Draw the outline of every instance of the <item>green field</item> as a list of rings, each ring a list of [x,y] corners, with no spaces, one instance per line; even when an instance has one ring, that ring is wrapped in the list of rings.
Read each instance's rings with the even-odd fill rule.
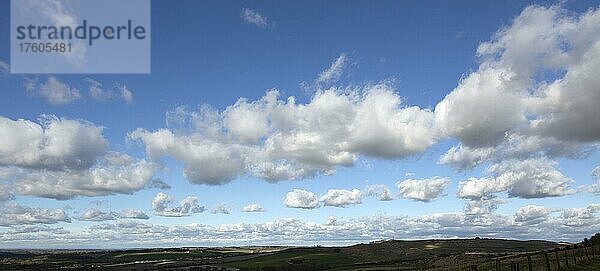
[[[424,270],[435,271],[450,270],[465,271],[470,270],[471,265],[477,265],[480,270],[495,270],[495,260],[501,260],[501,270],[510,270],[511,262],[520,264],[522,270],[526,270],[528,263],[527,254],[534,270],[546,270],[546,264],[550,264],[554,271],[558,264],[565,270],[600,270],[600,246],[596,247],[592,255],[592,247],[568,245],[545,241],[527,241],[473,238],[475,239],[456,239],[409,241],[389,240],[343,247],[262,247],[178,248],[123,250],[70,251],[56,250],[37,251],[33,250],[0,251],[0,270],[88,270],[92,269],[129,271],[138,270],[202,270],[206,269],[247,270],[263,270],[267,271],[286,270],[327,270],[338,271],[361,270]],[[574,256],[577,260],[578,266],[573,268]],[[565,269],[568,260],[571,269]]]
[[[257,269],[267,267],[277,268],[275,269],[290,267],[290,266],[311,268],[317,270],[327,269],[343,265],[350,265],[357,262],[357,259],[345,254],[326,251],[294,250],[284,251],[271,255],[267,255],[240,262],[231,263],[227,265],[243,269]]]
[[[592,259],[594,260],[587,261],[583,261],[579,263],[575,266],[570,267],[561,269],[561,270],[570,271],[591,271],[600,270],[600,259]]]

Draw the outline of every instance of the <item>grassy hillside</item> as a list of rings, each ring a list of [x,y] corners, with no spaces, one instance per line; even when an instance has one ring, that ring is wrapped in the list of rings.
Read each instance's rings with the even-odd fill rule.
[[[543,241],[525,241],[490,239],[452,239],[448,240],[400,241],[394,240],[355,245],[349,247],[327,248],[295,248],[283,251],[273,255],[260,256],[249,260],[229,263],[227,265],[245,270],[324,270],[328,269],[337,270],[353,270],[359,268],[376,267],[380,269],[391,268],[397,269],[406,268],[420,268],[428,266],[447,266],[464,265],[485,261],[500,256],[510,255],[518,253],[546,250],[562,247],[562,245],[553,242]]]
[[[99,267],[103,270],[195,270],[207,267],[226,267],[230,270],[373,270],[408,270],[437,267],[456,267],[468,270],[469,265],[477,264],[485,268],[491,268],[496,258],[503,257],[507,259],[528,252],[544,251],[564,247],[564,245],[546,241],[524,241],[475,238],[477,239],[461,239],[406,241],[391,240],[343,247],[239,247],[217,248],[182,248],[102,251],[58,251],[54,250],[40,251],[0,251],[0,270],[86,270]],[[546,264],[542,255],[534,255],[535,264]],[[583,258],[583,252],[579,251],[579,257]],[[522,256],[519,261],[524,261]]]

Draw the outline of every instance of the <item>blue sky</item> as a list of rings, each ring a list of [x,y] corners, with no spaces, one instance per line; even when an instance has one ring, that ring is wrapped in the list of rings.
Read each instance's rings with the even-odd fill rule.
[[[598,49],[600,28],[591,24],[600,17],[597,1],[536,2],[514,1],[409,2],[397,1],[285,1],[153,1],[152,5],[151,74],[73,74],[39,75],[1,74],[0,125],[0,174],[5,196],[0,213],[0,238],[4,247],[39,247],[33,240],[42,240],[47,247],[78,247],[77,240],[105,240],[90,246],[109,247],[252,244],[287,244],[283,234],[289,226],[298,232],[293,244],[346,244],[385,238],[470,237],[476,235],[507,238],[576,241],[592,234],[600,218],[599,192],[598,109],[587,102],[599,97],[593,73],[582,77]],[[35,136],[48,140],[52,126],[74,138],[43,146],[28,141],[19,127],[37,125],[45,132]],[[108,186],[78,186],[103,170],[116,171]],[[9,31],[0,31],[0,62],[10,66]],[[0,29],[10,29],[9,1],[0,2]],[[384,185],[391,196],[382,201],[368,191],[371,185]],[[264,177],[275,172],[271,165],[290,166],[277,181]],[[129,170],[146,170],[150,174],[134,186]],[[112,155],[133,160],[104,169]],[[149,219],[125,217],[123,210],[142,211]],[[258,203],[264,211],[243,213],[242,207]],[[71,162],[90,158],[93,164],[75,168]],[[267,92],[277,90],[276,106],[269,103]],[[314,193],[314,198],[294,194],[295,188]],[[147,187],[156,179],[171,189]],[[182,228],[190,230],[174,241],[172,233]],[[16,142],[28,145],[23,153],[11,147]],[[443,162],[443,157],[454,149],[456,159]],[[326,197],[330,189],[340,189],[341,196]],[[230,214],[210,212],[223,204]],[[137,240],[126,228],[147,234]],[[92,85],[99,83],[102,95],[92,93]],[[402,101],[387,108],[386,103],[396,98]],[[224,161],[230,161],[234,168],[221,168]],[[30,161],[20,156],[40,153]],[[200,109],[203,104],[213,109],[207,113]],[[174,142],[168,143],[164,133],[171,134]],[[349,231],[334,235],[339,226]],[[50,148],[67,150],[56,155]],[[165,200],[160,203],[158,193],[165,193]],[[77,133],[73,125],[90,133]],[[219,177],[206,177],[214,169]],[[486,153],[475,162],[468,159]],[[565,57],[554,57],[559,50]]]

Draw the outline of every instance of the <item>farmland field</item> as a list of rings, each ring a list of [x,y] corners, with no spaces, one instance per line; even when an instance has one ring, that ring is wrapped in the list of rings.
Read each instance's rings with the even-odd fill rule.
[[[560,263],[562,268],[566,267],[565,254],[570,262],[569,270],[594,270],[599,264],[597,259],[600,249],[596,249],[593,255],[591,249],[579,246],[577,250],[563,250],[570,245],[538,240],[524,241],[474,238],[476,239],[449,239],[410,241],[388,240],[343,247],[263,247],[265,246],[206,248],[201,247],[118,250],[8,250],[0,251],[0,270],[87,270],[91,269],[106,270],[294,270],[411,270],[419,269],[432,270],[469,270],[471,265],[478,265],[481,270],[494,270],[495,260],[500,259],[504,264],[501,270],[510,270],[508,263],[519,263],[524,269],[527,264],[525,253],[529,253],[534,270],[546,270],[545,255],[553,267]],[[573,251],[579,262],[579,266],[573,267]]]

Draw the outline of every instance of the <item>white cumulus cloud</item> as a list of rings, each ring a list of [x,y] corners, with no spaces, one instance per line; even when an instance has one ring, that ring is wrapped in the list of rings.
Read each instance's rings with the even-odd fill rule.
[[[365,195],[376,197],[378,200],[383,201],[389,201],[393,200],[393,197],[391,192],[386,185],[376,184],[374,185],[368,185],[365,190]]]
[[[153,199],[151,204],[154,211],[156,215],[168,217],[177,217],[188,216],[195,213],[200,213],[205,211],[205,207],[199,205],[197,197],[189,196],[183,199],[178,203],[177,203],[175,199],[160,191]]]
[[[509,197],[530,198],[538,198],[560,196],[571,194],[576,191],[569,186],[574,181],[563,175],[560,171],[556,169],[556,163],[547,159],[537,158],[538,159],[516,160],[509,160],[490,166],[486,171],[490,176],[478,179],[476,178],[471,178],[460,183],[457,192],[457,197],[464,198],[476,199],[490,196],[496,193],[503,192],[508,192]]]
[[[145,213],[143,211],[132,209],[125,209],[118,213],[118,217],[120,218],[127,219],[149,219],[149,216]]]
[[[547,221],[548,217],[551,213],[551,209],[547,207],[543,206],[533,205],[528,205],[520,208],[516,211],[515,216],[515,222],[517,222],[528,225],[532,225],[541,223]]]
[[[340,189],[330,189],[324,195],[320,197],[320,201],[326,206],[344,207],[349,205],[353,205],[362,203],[362,196],[363,196],[361,191],[357,189],[350,190]]]
[[[81,220],[88,221],[100,221],[113,220],[117,219],[117,214],[113,212],[107,211],[103,211],[97,208],[90,208],[83,213],[79,219]]]
[[[418,201],[429,202],[441,196],[445,188],[450,184],[450,179],[442,177],[432,177],[434,178],[422,179],[408,179],[401,182],[397,183],[397,186],[400,191],[400,197],[407,199],[410,199]]]
[[[286,207],[292,208],[313,209],[320,207],[319,201],[316,195],[312,192],[304,190],[298,189],[294,189],[287,193],[284,199],[284,203]]]
[[[43,116],[38,123],[22,119],[14,120],[0,116],[0,136],[2,140],[0,144],[0,165],[7,166],[16,166],[29,168],[62,169],[79,169],[88,168],[95,163],[98,156],[106,152],[108,142],[102,135],[102,128],[84,121],[57,118],[53,116]]]
[[[263,212],[265,211],[263,207],[261,205],[257,204],[251,204],[244,206],[242,209],[243,212]]]
[[[10,202],[9,203],[5,203],[0,206],[0,226],[4,226],[28,224],[52,224],[60,222],[65,222],[70,223],[71,219],[65,211],[61,209],[54,209],[34,207],[25,206]]]
[[[154,160],[167,155],[184,163],[183,174],[190,182],[204,184],[224,184],[246,173],[272,182],[282,180],[309,178],[319,174],[328,175],[334,173],[337,167],[353,165],[360,155],[390,159],[406,157],[420,153],[436,142],[438,135],[434,126],[434,115],[430,110],[402,106],[402,99],[387,83],[368,85],[354,91],[329,90],[317,92],[307,104],[297,104],[294,97],[289,97],[286,101],[280,100],[278,91],[272,90],[256,102],[242,99],[220,112],[204,105],[198,112],[189,112],[181,107],[166,115],[170,129],[165,128],[154,131],[139,129],[130,133],[129,138],[143,143],[147,155]]]

